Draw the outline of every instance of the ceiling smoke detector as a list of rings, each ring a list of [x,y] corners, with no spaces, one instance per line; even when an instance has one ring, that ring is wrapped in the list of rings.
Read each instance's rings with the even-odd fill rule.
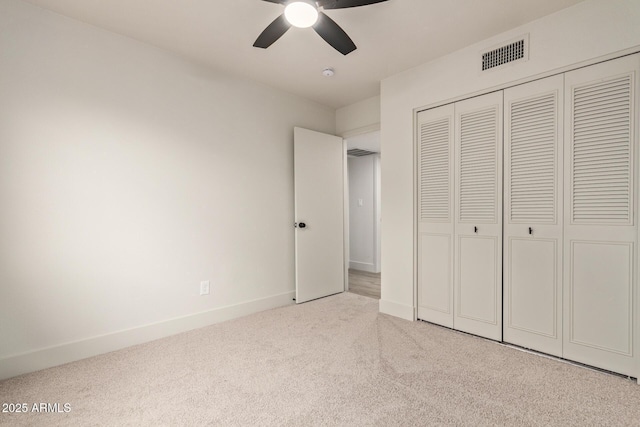
[[[335,73],[334,69],[332,68],[325,68],[322,72],[322,74],[326,77],[333,77]]]

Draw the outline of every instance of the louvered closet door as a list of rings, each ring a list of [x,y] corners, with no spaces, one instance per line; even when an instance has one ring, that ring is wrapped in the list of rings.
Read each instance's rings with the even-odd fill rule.
[[[455,163],[456,195],[455,245],[454,328],[496,340],[502,340],[502,104],[503,96],[502,91],[455,103],[456,122],[455,143],[456,159]]]
[[[452,104],[418,113],[417,141],[418,146],[418,318],[453,328],[453,270],[454,248],[453,222],[453,154],[454,107]]]
[[[565,223],[564,247],[565,263],[564,286],[564,357],[628,375],[638,376],[638,346],[634,336],[637,319],[637,212],[636,208],[638,129],[638,71],[640,67],[640,57],[635,55],[574,71],[565,75],[565,92],[567,124],[565,130]]]
[[[563,85],[564,76],[560,75],[505,90],[504,95],[505,117],[505,146],[504,167],[505,185],[504,202],[505,206],[504,223],[504,341],[558,356],[562,356],[562,193]]]

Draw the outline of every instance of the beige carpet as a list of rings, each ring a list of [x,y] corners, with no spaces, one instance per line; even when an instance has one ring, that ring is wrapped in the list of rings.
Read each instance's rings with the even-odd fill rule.
[[[609,426],[640,425],[640,387],[635,382],[527,353],[425,323],[405,321],[377,313],[378,300],[347,293],[308,303],[272,310],[116,352],[0,382],[0,402],[54,402],[71,404],[71,413],[0,414],[0,425],[36,425],[183,426],[199,425],[227,426],[398,425],[506,425]]]

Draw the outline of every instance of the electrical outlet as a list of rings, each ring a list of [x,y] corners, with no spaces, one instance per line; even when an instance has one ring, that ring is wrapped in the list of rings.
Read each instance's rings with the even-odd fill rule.
[[[210,281],[201,281],[200,284],[200,295],[208,295],[210,292]]]

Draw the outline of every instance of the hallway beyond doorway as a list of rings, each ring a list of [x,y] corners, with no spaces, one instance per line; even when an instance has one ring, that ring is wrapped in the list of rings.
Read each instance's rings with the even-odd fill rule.
[[[372,273],[353,269],[349,269],[349,292],[376,299],[380,299],[381,293],[381,273]]]

